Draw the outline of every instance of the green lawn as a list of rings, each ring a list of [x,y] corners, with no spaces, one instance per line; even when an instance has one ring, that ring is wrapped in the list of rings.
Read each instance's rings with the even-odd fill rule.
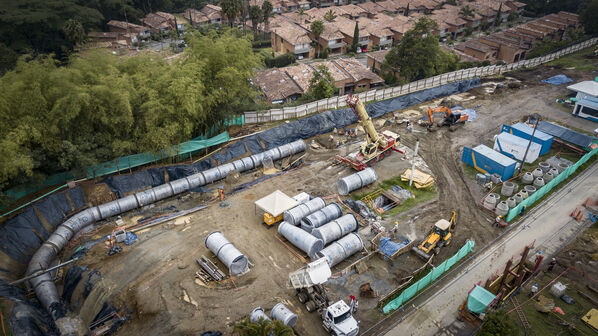
[[[406,200],[401,204],[386,212],[383,216],[393,216],[410,209],[421,203],[429,201],[433,199],[438,195],[435,186],[423,189],[418,189],[413,186],[409,188],[409,183],[401,180],[400,176],[396,176],[389,179],[379,182],[378,187],[386,190],[391,189],[394,184],[410,191],[415,197]],[[358,200],[376,191],[363,194],[353,194],[352,197],[354,200]]]
[[[586,56],[592,52],[595,48],[595,46],[590,47],[557,59],[547,63],[548,66],[559,66],[565,68],[575,68],[576,70],[587,71],[591,71],[597,69],[596,62],[597,61],[586,58]]]

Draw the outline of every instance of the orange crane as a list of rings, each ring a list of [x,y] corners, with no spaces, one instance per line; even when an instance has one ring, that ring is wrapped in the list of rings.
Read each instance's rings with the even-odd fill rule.
[[[347,103],[352,109],[366,133],[366,141],[362,144],[359,152],[350,154],[346,158],[336,154],[336,159],[359,171],[363,170],[387,156],[393,151],[403,152],[394,147],[399,144],[399,135],[390,131],[386,131],[378,133],[370,117],[367,112],[363,103],[359,100],[358,96],[349,95],[346,100]]]
[[[434,113],[444,113],[444,117],[442,121],[436,124],[437,127],[448,126],[450,131],[454,131],[454,128],[450,126],[459,125],[464,125],[468,119],[469,115],[465,113],[460,113],[454,112],[448,107],[442,106],[438,106],[434,108],[428,106],[428,120],[429,122],[428,131],[434,131]]]

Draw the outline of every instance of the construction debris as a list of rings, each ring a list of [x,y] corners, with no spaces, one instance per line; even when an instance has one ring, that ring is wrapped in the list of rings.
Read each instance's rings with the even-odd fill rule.
[[[417,169],[413,170],[413,182],[416,188],[420,189],[424,189],[434,185],[434,178],[430,175],[423,172]],[[411,169],[407,169],[401,176],[401,181],[409,181],[411,177]]]

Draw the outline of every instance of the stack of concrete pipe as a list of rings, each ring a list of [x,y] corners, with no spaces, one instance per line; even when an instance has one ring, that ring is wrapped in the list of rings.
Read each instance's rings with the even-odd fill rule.
[[[540,162],[539,164],[539,168],[543,171],[544,175],[546,173],[550,170],[551,166],[546,162]]]
[[[533,174],[529,172],[525,172],[521,179],[522,183],[528,185],[532,183],[533,183],[534,177],[534,175]]]
[[[220,261],[221,261],[228,267],[231,274],[236,275],[243,273],[248,267],[248,259],[231,243],[223,235],[220,231],[215,231],[206,236],[205,243],[206,247],[212,251]]]
[[[307,216],[325,207],[326,206],[325,202],[322,198],[318,197],[311,200],[301,204],[291,209],[284,212],[283,217],[284,221],[292,225],[296,226],[300,225],[302,219]]]
[[[509,211],[509,207],[507,203],[508,202],[502,201],[496,205],[495,213],[499,216],[503,216],[507,215],[508,211]]]
[[[316,254],[322,250],[324,246],[323,241],[300,228],[283,221],[280,224],[278,228],[278,232],[295,246],[305,252],[310,258],[314,259],[316,258]]]
[[[341,179],[337,182],[338,191],[340,195],[347,195],[351,192],[358,189],[375,182],[377,179],[376,173],[373,168],[367,168],[362,171],[353,174],[348,176]]]
[[[288,144],[226,164],[183,178],[119,199],[94,207],[85,210],[76,214],[57,227],[53,234],[42,245],[33,256],[29,264],[26,274],[29,275],[41,270],[48,269],[56,256],[71,238],[82,229],[100,220],[109,218],[123,213],[155,202],[226,177],[230,172],[235,171],[241,172],[259,167],[262,163],[264,156],[268,156],[275,160],[304,151],[306,147],[302,139]],[[29,284],[35,291],[37,296],[44,308],[48,311],[59,327],[66,324],[58,320],[62,319],[67,320],[64,313],[64,309],[56,308],[61,306],[59,295],[50,273],[46,273],[29,280]]]
[[[322,240],[324,245],[325,246],[334,241],[358,229],[358,222],[353,214],[347,214],[322,226],[318,228],[313,229],[311,233],[314,237]]]
[[[363,243],[361,239],[357,233],[351,233],[347,235],[331,244],[322,250],[317,254],[318,258],[326,258],[330,267],[332,267],[354,254],[362,250],[363,248]]]
[[[497,203],[500,199],[499,195],[495,193],[491,193],[487,195],[484,200],[483,205],[486,209],[493,210],[494,210],[495,207]]]
[[[288,326],[293,327],[295,326],[297,322],[298,316],[287,308],[283,303],[279,303],[273,307],[270,316],[272,319],[282,321],[284,325]]]
[[[512,182],[508,181],[505,181],[502,185],[501,190],[501,194],[508,197],[513,195],[516,190],[516,184]]]
[[[301,222],[301,228],[311,234],[312,230],[332,221],[342,216],[342,208],[336,203],[331,203],[323,208],[305,217]]]

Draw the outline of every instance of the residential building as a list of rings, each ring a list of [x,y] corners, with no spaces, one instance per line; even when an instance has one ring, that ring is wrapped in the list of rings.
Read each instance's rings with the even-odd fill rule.
[[[313,57],[315,55],[315,51],[311,46],[311,39],[308,30],[295,23],[287,22],[282,22],[279,27],[271,28],[271,42],[274,52],[282,54],[291,53],[295,54],[298,59],[309,58]]]
[[[382,65],[385,61],[386,56],[390,50],[391,49],[385,49],[387,50],[382,50],[371,52],[367,54],[368,60],[368,67],[371,71],[375,73],[380,74],[382,69]]]
[[[366,91],[374,87],[380,86],[384,83],[383,79],[368,69],[356,59],[347,59],[341,58],[334,61],[339,67],[353,79],[352,83],[345,85],[344,91],[345,93]]]
[[[151,33],[151,29],[143,26],[122,21],[112,20],[107,23],[110,32],[132,33],[138,35],[141,40],[144,40],[150,37]]]
[[[325,27],[324,32],[320,36],[318,40],[319,45],[321,49],[319,50],[323,50],[326,48],[330,48],[330,54],[333,55],[343,54],[346,53],[346,44],[344,41],[344,35],[337,26],[333,23],[327,23],[323,26]],[[312,33],[309,35],[315,39]]]
[[[303,91],[291,77],[282,69],[269,69],[258,72],[255,79],[255,83],[270,104],[282,104],[298,99],[303,93]]]
[[[151,30],[155,33],[167,34],[174,27],[170,25],[169,20],[162,16],[155,13],[150,13],[145,17],[140,19],[140,22],[147,27],[151,28]]]
[[[308,65],[314,69],[318,69],[319,66],[325,66],[334,79],[337,92],[336,92],[339,96],[345,94],[345,87],[350,86],[353,81],[353,79],[350,75],[343,71],[335,61],[319,61],[317,62],[313,62]]]

